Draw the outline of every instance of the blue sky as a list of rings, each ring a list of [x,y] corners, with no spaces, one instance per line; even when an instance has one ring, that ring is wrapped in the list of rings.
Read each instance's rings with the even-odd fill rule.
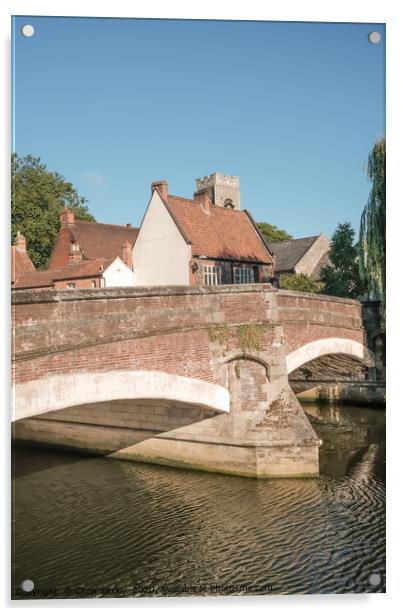
[[[325,232],[329,237],[339,222],[350,221],[356,230],[370,189],[364,165],[374,140],[385,133],[384,84],[385,27],[378,24],[346,24],[32,17],[16,17],[13,24],[14,106],[13,148],[20,156],[29,153],[40,157],[50,170],[60,171],[88,200],[89,209],[100,222],[139,224],[149,198],[151,181],[166,177],[171,194],[192,197],[195,178],[217,171],[240,177],[242,207],[248,209],[256,220],[270,222],[299,237]],[[36,28],[33,38],[22,37],[20,27],[28,22]],[[374,30],[382,34],[381,44],[369,44],[367,34]]]

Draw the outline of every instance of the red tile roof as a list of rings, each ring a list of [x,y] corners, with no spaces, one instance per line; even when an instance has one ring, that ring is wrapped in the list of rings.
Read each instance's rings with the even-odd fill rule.
[[[18,278],[25,273],[31,272],[35,272],[35,268],[27,252],[18,247],[13,245],[11,248],[11,281],[12,283]]]
[[[91,277],[98,277],[101,273],[100,268],[106,269],[114,259],[98,259],[96,260],[85,260],[80,262],[72,263],[56,268],[42,271],[38,271],[21,275],[15,283],[14,289],[45,287],[53,286],[54,281],[79,279]]]
[[[106,259],[118,257],[123,258],[123,244],[128,239],[133,247],[140,229],[132,227],[91,222],[76,219],[71,231],[77,243],[87,259],[105,258]]]
[[[272,258],[254,226],[246,210],[234,210],[212,205],[206,207],[195,201],[175,196],[168,195],[167,204],[172,216],[178,225],[184,236],[192,245],[192,252],[194,256],[199,255],[215,258],[265,263],[272,263]]]
[[[94,260],[86,260],[79,262],[69,264],[52,270],[48,270],[53,280],[64,280],[81,278],[92,277],[100,275],[102,271],[108,267],[114,259],[98,259]]]
[[[14,289],[28,289],[46,287],[52,287],[53,285],[52,279],[49,270],[43,271],[36,271],[22,274],[15,282],[13,286]]]

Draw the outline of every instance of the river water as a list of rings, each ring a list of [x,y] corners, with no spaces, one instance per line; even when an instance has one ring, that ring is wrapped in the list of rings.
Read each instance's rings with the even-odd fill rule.
[[[86,457],[19,445],[15,447],[13,489],[13,598],[74,598],[95,597],[321,593],[364,593],[385,591],[385,411],[354,407],[305,405],[305,409],[317,433],[324,441],[320,455],[320,478],[256,480],[107,459]],[[22,580],[32,580],[35,586],[31,594],[21,590]]]

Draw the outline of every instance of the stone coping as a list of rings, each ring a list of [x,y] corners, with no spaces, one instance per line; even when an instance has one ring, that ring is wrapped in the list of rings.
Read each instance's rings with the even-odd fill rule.
[[[350,304],[355,305],[362,306],[362,302],[359,300],[328,295],[321,294],[317,293],[309,293],[290,290],[282,289],[278,289],[278,295],[281,296],[299,297],[304,298],[311,300],[322,301],[328,301],[346,304]],[[280,309],[286,309],[286,306],[279,306]]]
[[[192,286],[188,285],[176,286],[171,285],[165,286],[121,287],[115,287],[95,289],[74,289],[62,290],[48,289],[12,290],[11,304],[47,303],[65,301],[115,299],[150,297],[182,296],[199,295],[234,294],[256,292],[262,293],[269,292],[277,293],[277,289],[270,284],[254,283],[252,284],[243,284],[203,286]]]
[[[76,289],[62,290],[48,289],[12,290],[11,297],[11,303],[15,305],[20,304],[50,303],[64,301],[98,300],[109,299],[119,299],[149,297],[184,296],[197,295],[236,294],[255,292],[271,292],[283,297],[298,297],[318,301],[327,301],[345,304],[362,306],[362,303],[358,300],[327,295],[277,289],[268,283],[254,283],[252,284],[240,284],[201,286],[195,286],[185,285],[177,286],[171,285],[161,286],[125,287],[115,287],[96,289]]]

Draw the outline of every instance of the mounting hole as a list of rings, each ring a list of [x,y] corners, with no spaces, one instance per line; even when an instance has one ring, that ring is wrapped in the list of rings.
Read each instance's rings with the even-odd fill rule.
[[[34,588],[34,583],[32,580],[26,579],[27,580],[23,580],[21,584],[21,589],[25,592],[32,592],[32,591]]]
[[[378,574],[371,574],[369,578],[369,581],[372,586],[378,586],[381,582],[381,576]]]
[[[30,24],[26,24],[21,27],[21,32],[23,36],[27,37],[31,37],[33,36],[35,31],[34,27]]]
[[[381,39],[381,35],[379,32],[375,31],[368,33],[368,38],[369,42],[373,44],[377,44],[380,43]]]

